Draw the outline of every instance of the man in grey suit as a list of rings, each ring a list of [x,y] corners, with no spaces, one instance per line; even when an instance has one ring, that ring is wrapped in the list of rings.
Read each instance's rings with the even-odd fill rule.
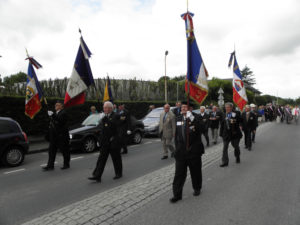
[[[163,144],[163,156],[161,159],[163,160],[168,158],[168,147],[171,152],[171,156],[173,157],[174,151],[175,150],[173,145],[171,143],[172,140],[175,135],[176,127],[175,120],[175,116],[173,112],[171,111],[170,110],[170,106],[171,105],[167,104],[165,105],[164,106],[164,113],[163,111],[160,115],[159,129],[159,133],[161,137]]]

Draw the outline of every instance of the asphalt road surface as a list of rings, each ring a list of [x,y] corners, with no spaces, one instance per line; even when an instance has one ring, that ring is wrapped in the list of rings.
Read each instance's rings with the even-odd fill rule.
[[[129,153],[123,157],[124,177],[116,181],[112,179],[115,176],[110,156],[103,175],[101,185],[88,180],[87,177],[91,176],[97,160],[99,153],[83,154],[82,153],[72,154],[71,161],[71,169],[63,171],[59,169],[62,165],[62,159],[61,154],[58,154],[56,167],[54,171],[43,172],[41,168],[47,161],[47,152],[27,155],[25,162],[22,166],[15,168],[0,168],[0,225],[16,225],[75,202],[94,195],[106,190],[123,184],[143,175],[163,167],[175,161],[170,158],[166,160],[160,160],[162,154],[161,143],[159,139],[155,138],[145,138],[141,144],[128,147]]]
[[[267,123],[265,127],[258,132],[257,141],[253,147],[253,151],[244,150],[242,142],[240,145],[242,147],[241,164],[235,164],[232,159],[228,168],[219,168],[217,162],[203,171],[204,179],[202,194],[198,197],[192,196],[192,189],[190,181],[185,186],[183,200],[175,204],[170,204],[169,199],[173,193],[168,193],[153,201],[144,207],[136,211],[120,223],[123,225],[138,225],[142,224],[147,225],[216,225],[300,225],[300,126],[292,124],[291,125],[271,123]],[[230,158],[233,159],[233,153]]]

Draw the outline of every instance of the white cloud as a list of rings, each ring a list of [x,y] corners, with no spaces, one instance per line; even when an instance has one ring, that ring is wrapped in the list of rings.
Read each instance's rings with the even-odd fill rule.
[[[94,77],[104,77],[107,73],[116,78],[134,78],[156,80],[164,74],[164,51],[169,50],[167,74],[171,76],[180,75],[186,73],[186,44],[184,22],[179,16],[186,11],[186,1],[178,0],[104,0],[100,1],[94,0],[28,0],[24,1],[14,0],[0,0],[0,53],[3,57],[0,61],[0,74],[7,75],[27,70],[27,64],[24,60],[25,56],[25,47],[45,67],[37,72],[40,79],[70,76],[79,44],[78,28],[81,28],[86,42],[93,54],[91,64]],[[300,69],[299,58],[300,35],[299,31],[300,21],[299,9],[300,5],[296,0],[287,0],[283,2],[278,0],[253,1],[223,0],[200,1],[190,0],[189,9],[195,14],[194,19],[195,33],[200,50],[210,75],[223,78],[231,77],[232,73],[227,68],[227,63],[235,42],[238,60],[240,68],[247,64],[255,73],[258,87],[263,93],[276,94],[285,97],[300,97],[300,91],[296,84]]]

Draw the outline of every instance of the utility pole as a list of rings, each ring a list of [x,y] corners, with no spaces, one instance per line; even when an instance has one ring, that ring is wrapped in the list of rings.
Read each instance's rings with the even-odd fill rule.
[[[166,73],[167,68],[166,70],[167,66],[166,65],[167,54],[168,56],[168,52],[166,49],[165,54],[165,103],[169,102],[168,101],[167,96],[167,77],[166,75],[167,71]]]

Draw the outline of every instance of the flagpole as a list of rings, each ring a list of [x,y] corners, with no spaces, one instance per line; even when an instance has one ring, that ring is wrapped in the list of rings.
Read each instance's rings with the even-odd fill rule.
[[[188,110],[189,112],[190,104],[190,84],[189,75],[187,72],[187,87],[188,85],[187,89],[188,93],[187,94],[187,104]],[[190,144],[189,137],[190,137],[189,132],[189,124],[187,121],[186,126],[186,134],[187,138],[186,149],[188,152],[189,148],[189,142]],[[188,47],[187,51],[188,55],[188,65],[187,64],[188,68],[187,71],[191,71],[189,69],[190,65],[189,64],[190,60],[189,59],[190,59],[190,55],[189,46],[186,46]],[[188,0],[187,1],[187,14],[188,12]],[[189,45],[189,40],[187,40],[188,44]]]

